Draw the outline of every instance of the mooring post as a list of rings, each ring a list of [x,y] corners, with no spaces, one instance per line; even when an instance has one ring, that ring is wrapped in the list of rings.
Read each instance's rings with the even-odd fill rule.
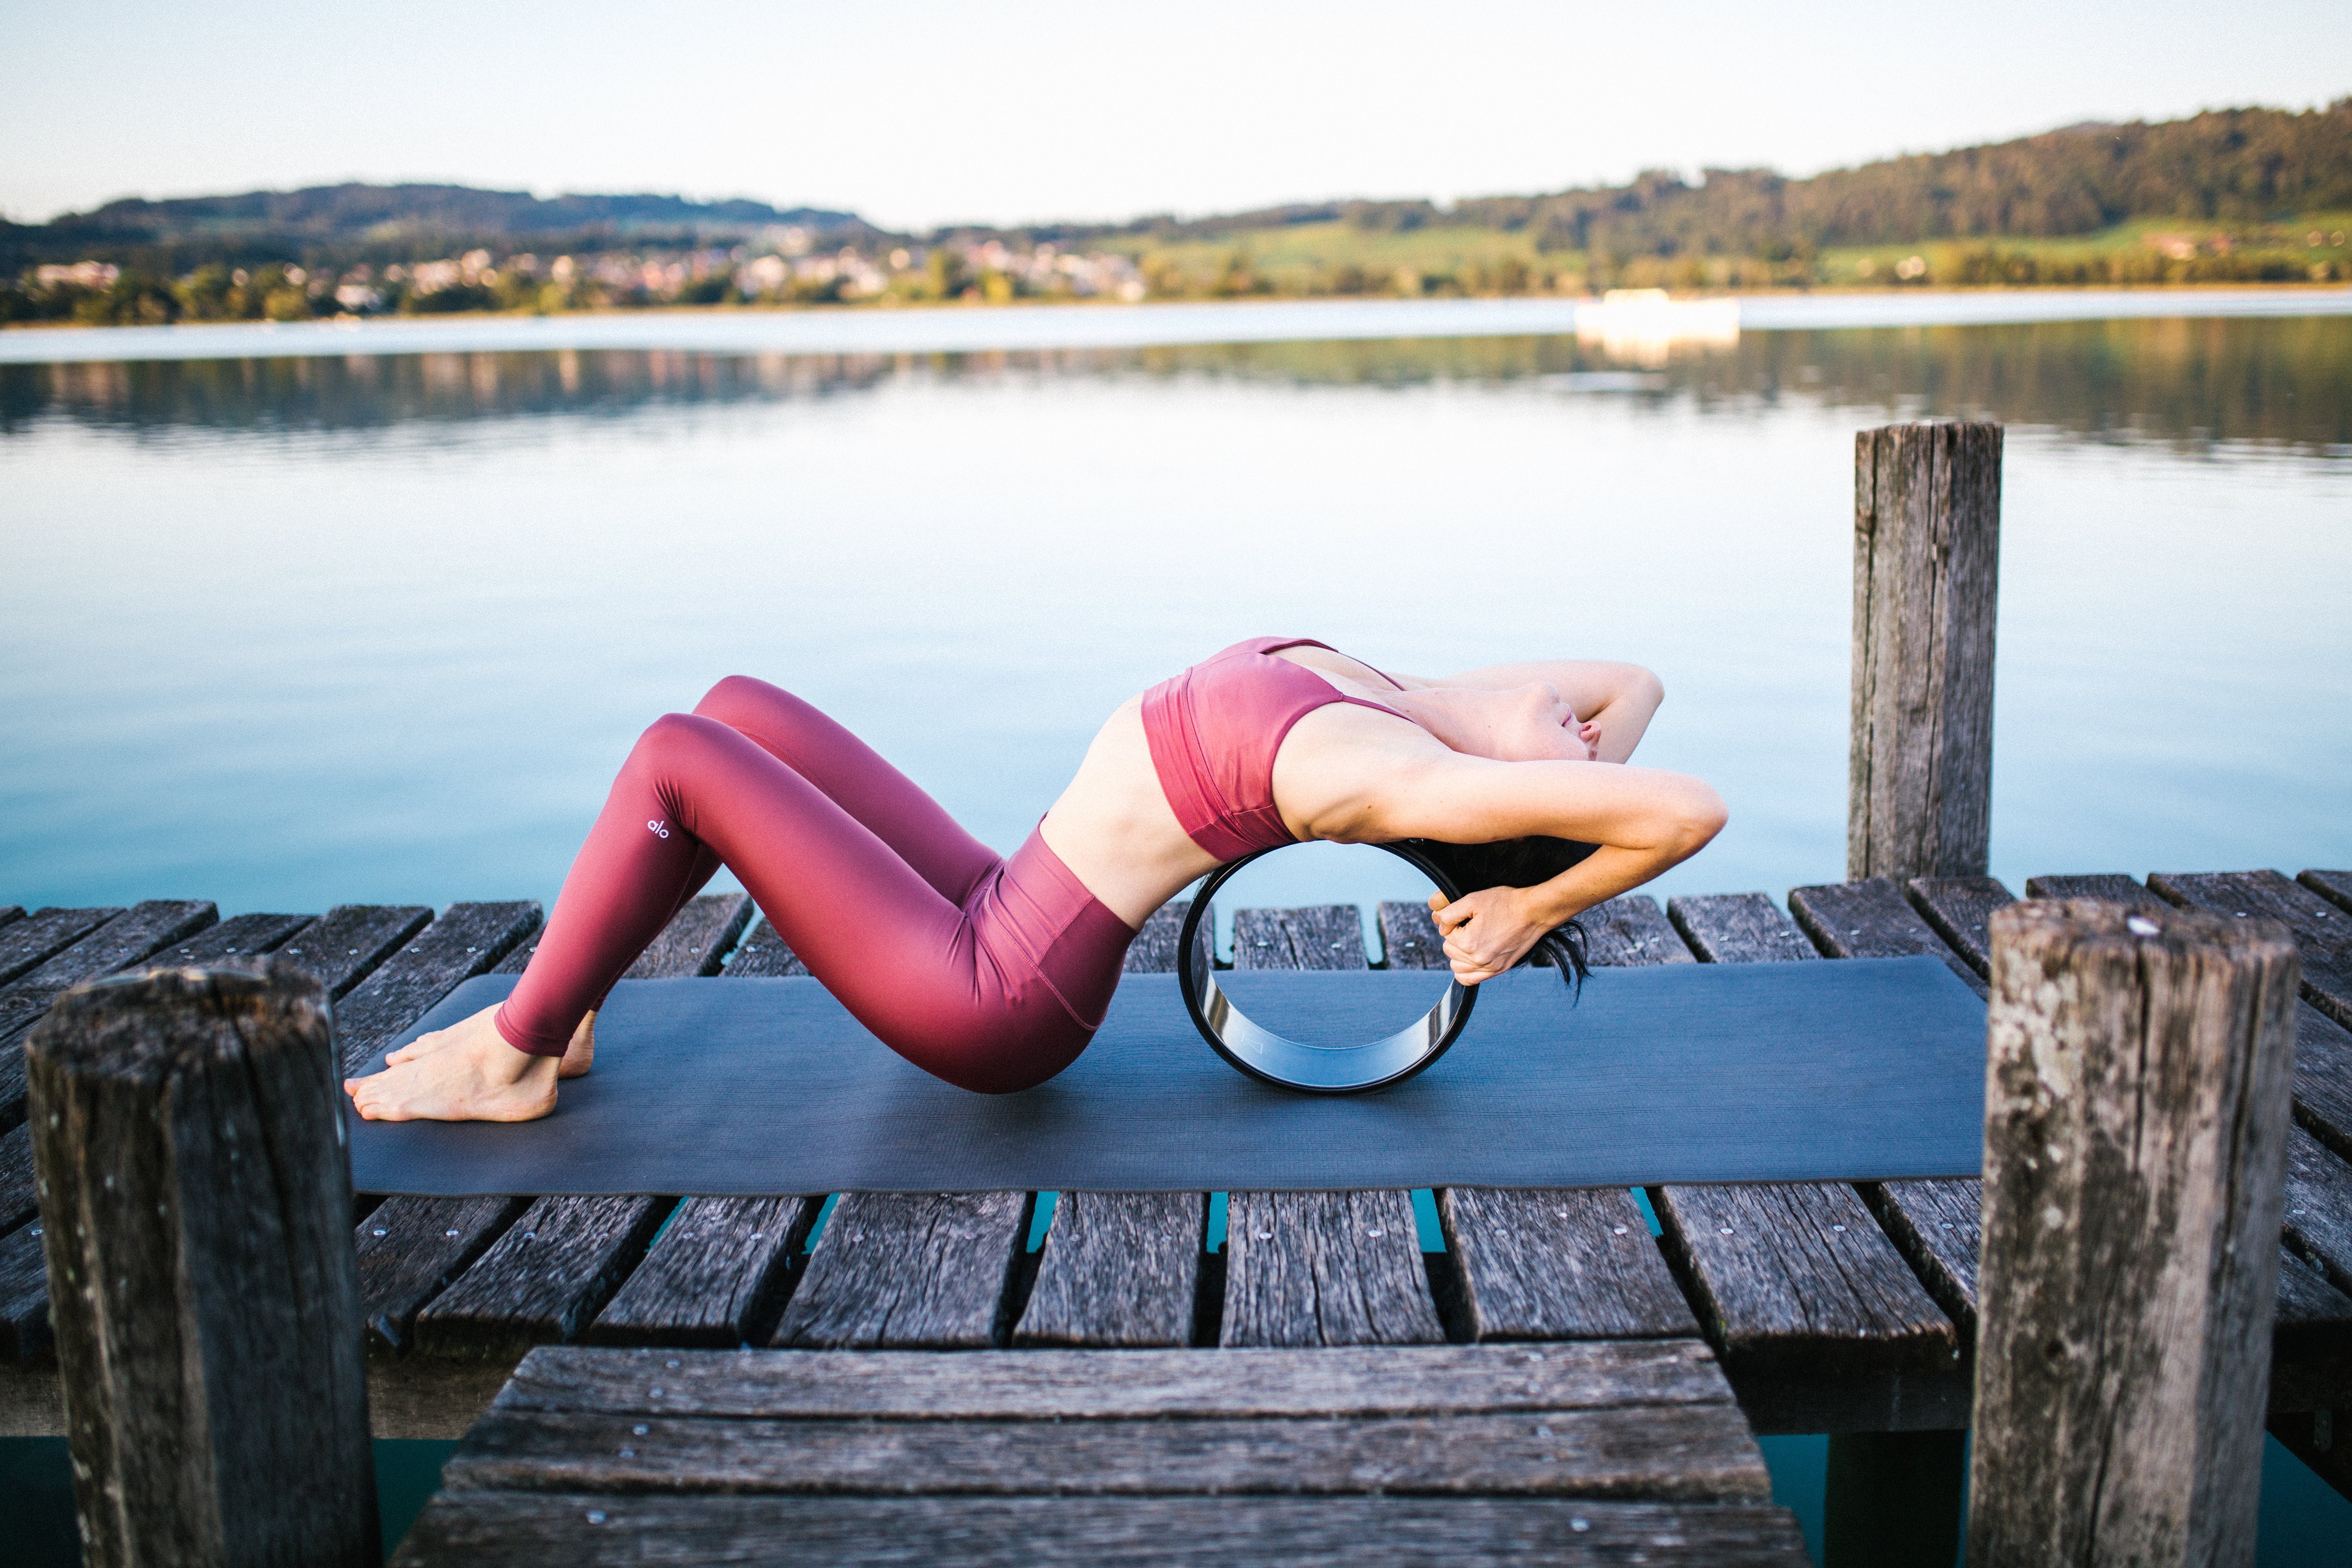
[[[1994,422],[1893,425],[1857,433],[1856,446],[1847,879],[1979,876],[1987,871],[2002,427]]]
[[[352,1227],[352,1202],[326,995],[316,977],[274,960],[264,973],[163,969],[99,982],[65,995],[28,1038],[29,1110],[51,1305],[86,1562],[90,1565],[375,1564],[382,1559]]]
[[[2014,904],[1992,916],[1980,1299],[1967,1558],[1970,1565],[2248,1564],[2253,1558],[2290,1104],[2298,962],[2292,935],[2273,921],[2073,900]]]

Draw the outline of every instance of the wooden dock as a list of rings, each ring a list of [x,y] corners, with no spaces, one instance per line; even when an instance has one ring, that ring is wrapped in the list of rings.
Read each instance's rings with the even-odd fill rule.
[[[1212,1194],[1061,1194],[1034,1248],[1038,1194],[361,1199],[356,1233],[376,1434],[466,1438],[403,1562],[633,1562],[658,1537],[667,1561],[725,1557],[747,1542],[790,1539],[841,1561],[1187,1561],[1247,1555],[1378,1562],[1526,1553],[1728,1563],[1802,1562],[1787,1514],[1770,1508],[1753,1433],[1833,1433],[1831,1524],[1862,1531],[1889,1477],[1946,1454],[1957,1509],[1958,1431],[1969,1422],[1980,1196],[1972,1180],[1650,1188],[1658,1234],[1630,1190],[1438,1190],[1444,1251],[1423,1252],[1406,1192],[1228,1193],[1223,1238],[1211,1236]],[[66,986],[145,964],[222,964],[276,952],[315,971],[334,996],[346,1067],[356,1068],[463,979],[527,963],[540,911],[527,901],[217,918],[210,903],[157,900],[129,910],[0,910],[0,1433],[62,1433],[26,1112],[22,1035]],[[2352,1487],[2337,1413],[2352,1400],[2352,872],[2034,878],[2026,893],[2168,903],[2282,920],[2300,942],[2304,977],[2271,1400],[2272,1429],[2342,1490]],[[1765,895],[1617,900],[1587,916],[1595,964],[1797,962],[1934,953],[1982,992],[1988,917],[2012,895],[1990,879],[1855,881]],[[631,973],[741,977],[801,972],[740,894],[695,900]],[[1239,911],[1235,961],[1244,967],[1357,968],[1369,963],[1354,908]],[[1418,905],[1382,904],[1377,936],[1388,967],[1435,967],[1438,942]],[[1171,969],[1178,909],[1138,940],[1130,969]]]

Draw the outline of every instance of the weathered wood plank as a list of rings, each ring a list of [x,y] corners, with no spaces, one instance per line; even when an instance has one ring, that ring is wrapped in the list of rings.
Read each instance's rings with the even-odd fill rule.
[[[2347,911],[2352,911],[2352,870],[2305,869],[2296,877],[2297,882]]]
[[[1404,1192],[1324,1193],[1229,1193],[1221,1343],[1231,1347],[1437,1342],[1444,1339],[1408,1196]],[[1360,915],[1352,904],[1289,910],[1243,910],[1235,914],[1234,966],[1238,969],[1364,969]]]
[[[2272,1319],[2280,1274],[2270,1238],[2279,1234],[2291,1101],[2295,950],[2281,925],[2186,910],[2145,916],[2097,901],[2031,901],[1994,916],[1987,1090],[1983,1261],[1968,1533],[1970,1562],[2246,1562],[2253,1538],[2271,1350],[2260,1331]]]
[[[431,922],[434,911],[424,906],[342,905],[331,908],[316,923],[289,938],[279,951],[286,957],[320,976],[332,996],[341,1000]],[[348,1034],[349,1022],[339,1018],[339,1034]]]
[[[1856,433],[1847,876],[1852,879],[1980,875],[1988,854],[2002,441],[1999,424],[1937,422],[1888,426]]]
[[[946,1498],[707,1497],[446,1491],[429,1504],[394,1561],[395,1568],[602,1568],[602,1564],[824,1563],[860,1568],[954,1563],[960,1568],[1231,1568],[1234,1563],[1283,1563],[1287,1568],[1435,1568],[1454,1564],[1706,1564],[1713,1568],[1809,1568],[1801,1535],[1788,1510],[1759,1505],[1630,1503],[1547,1499],[1278,1498]]]
[[[1578,918],[1587,932],[1587,959],[1594,965],[1643,965],[1693,963],[1696,957],[1653,897],[1628,893],[1603,902]]]
[[[257,968],[258,960],[280,949],[296,934],[313,924],[317,916],[256,912],[237,915],[203,929],[186,941],[164,946],[140,961],[143,965],[214,966],[242,963]]]
[[[592,1324],[585,1337],[590,1343],[730,1348],[761,1342],[772,1329],[790,1283],[789,1261],[802,1248],[822,1206],[823,1198],[798,1196],[740,1197],[688,1197],[635,1270]]]
[[[2095,899],[2132,906],[2166,907],[2166,902],[2129,876],[2118,874],[2031,876],[2026,883],[2027,898],[2038,900]]]
[[[1935,1300],[1958,1325],[1963,1344],[1973,1342],[1980,1242],[1980,1184],[1972,1178],[1863,1184],[1857,1190]]]
[[[163,946],[180,941],[217,921],[216,907],[208,900],[147,900],[120,913],[0,989],[0,1129],[12,1128],[25,1120],[26,1068],[23,1037],[68,986],[132,966]]]
[[[1130,945],[1122,963],[1126,973],[1172,973],[1176,966],[1177,945],[1192,901],[1189,900],[1171,900],[1150,917]],[[1213,952],[1214,915],[1213,909],[1205,911],[1195,939],[1205,957]]]
[[[678,911],[625,973],[625,979],[640,979],[717,975],[722,961],[756,911],[748,896],[739,892],[698,895]],[[519,973],[526,967],[542,932],[535,932],[500,961],[492,973]]]
[[[1780,1184],[1746,1187],[1665,1187],[1651,1193],[1673,1258],[1751,1418],[1764,1431],[1903,1430],[1966,1426],[1967,1387],[1956,1326],[1926,1291],[1853,1186]],[[1760,962],[1820,956],[1797,926],[1760,894],[1673,900],[1668,910],[1677,928],[1709,962]],[[1927,929],[1895,894],[1893,904],[1910,922],[1894,925],[1901,939]]]
[[[1228,1194],[1225,1296],[1219,1342],[1225,1346],[1288,1346],[1436,1343],[1445,1339],[1421,1257],[1410,1197],[1402,1191],[1296,1193],[1233,1192]]]
[[[2295,938],[2300,955],[2302,995],[2340,1025],[2352,1028],[2352,913],[2273,870],[2201,874],[2150,873],[2147,887],[2175,904],[2209,910],[2233,918],[2270,918],[2286,925]]]
[[[532,1344],[572,1342],[579,1337],[644,1256],[656,1230],[676,1204],[670,1198],[636,1196],[548,1196],[537,1198],[457,1280],[416,1311],[413,1338],[419,1351],[435,1355],[489,1360],[516,1357]]]
[[[50,1359],[54,1342],[50,1322],[41,1226],[37,1221],[0,1237],[0,1365],[22,1365]]]
[[[2352,1298],[2330,1284],[2317,1267],[2283,1251],[2274,1323],[2270,1398],[2271,1415],[2318,1410],[2352,1410]]]
[[[1360,911],[1355,905],[1349,904],[1281,909],[1244,909],[1234,912],[1234,968],[1264,969],[1353,970],[1368,968]]]
[[[10,984],[125,911],[118,907],[75,909],[49,907],[0,929],[0,987]]]
[[[833,1349],[982,1348],[1001,1343],[1009,1325],[1009,1287],[1026,1237],[1034,1195],[1018,1191],[967,1194],[841,1194],[771,1342],[777,1346]]]
[[[1674,927],[1701,962],[1769,962],[1814,960],[1821,956],[1804,935],[1765,893],[1680,897],[1668,900],[1667,915]]]
[[[38,1208],[31,1145],[30,1125],[22,1123],[0,1138],[0,1235],[5,1235],[30,1220]]]
[[[1627,1190],[1452,1188],[1435,1193],[1441,1225],[1460,1268],[1465,1310],[1474,1339],[1486,1341],[1696,1337],[1699,1327]]]
[[[346,1075],[360,1076],[381,1070],[380,1056],[388,1044],[462,981],[488,972],[540,923],[540,908],[535,900],[455,903],[352,989],[337,1007],[338,1031]]]
[[[1985,990],[1983,979],[1943,941],[1905,898],[1901,888],[1889,879],[1876,878],[1862,881],[1792,889],[1789,896],[1790,910],[1801,929],[1827,956],[1840,958],[1927,955],[1938,958],[1981,996]]]
[[[1383,967],[1392,970],[1431,970],[1449,967],[1443,952],[1443,941],[1426,902],[1381,901],[1377,905],[1375,923],[1381,938]]]
[[[1991,914],[2015,900],[2001,883],[1989,877],[1914,879],[1904,889],[1911,903],[1937,934],[1979,978],[1989,973],[1990,954],[1987,923]]]
[[[502,1408],[544,1412],[627,1412],[666,1417],[979,1419],[1003,1421],[1244,1417],[1426,1416],[1612,1406],[1727,1404],[1733,1394],[1708,1348],[1695,1339],[1513,1345],[1341,1346],[1308,1349],[1142,1350],[1114,1355],[1079,1350],[935,1352],[707,1352],[539,1347],[525,1356],[498,1402]]]
[[[374,1208],[357,1226],[355,1238],[361,1285],[362,1311],[373,1351],[408,1349],[417,1312],[476,1261],[521,1215],[531,1200],[514,1196],[431,1197],[408,1196],[391,1199]]]
[[[2338,1290],[2352,1291],[2352,1167],[2298,1127],[2289,1131],[2285,1160],[2284,1233],[2292,1248],[2319,1266]]]
[[[1207,1194],[1200,1193],[1067,1193],[1060,1194],[1048,1227],[1036,1279],[1013,1336],[1014,1344],[1138,1348],[1185,1346],[1192,1338],[1207,1221]]]
[[[1256,1494],[1538,1495],[1638,1500],[1769,1501],[1770,1482],[1743,1417],[1730,1403],[1427,1418],[1106,1420],[1050,1422],[677,1420],[613,1413],[542,1415],[492,1408],[443,1468],[446,1488],[562,1491],[1145,1496],[1178,1489],[1231,1497]]]
[[[726,974],[736,977],[806,976],[809,972],[767,921],[761,920],[736,950],[726,965]]]

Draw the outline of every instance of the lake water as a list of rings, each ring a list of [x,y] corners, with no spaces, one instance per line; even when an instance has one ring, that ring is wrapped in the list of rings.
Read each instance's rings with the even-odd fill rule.
[[[799,690],[862,732],[993,846],[1018,844],[1112,705],[1185,663],[1244,636],[1307,635],[1416,674],[1544,654],[1630,658],[1660,671],[1670,695],[1639,760],[1707,776],[1731,805],[1729,829],[1657,891],[1783,890],[1843,875],[1853,432],[1892,418],[1987,414],[2008,421],[1992,852],[1994,873],[2352,865],[2352,319],[2341,317],[1748,332],[1733,346],[1633,364],[1567,336],[1288,343],[946,356],[795,356],[616,351],[0,366],[0,902],[214,897],[225,910],[552,895],[615,766],[644,723],[738,670]],[[1406,896],[1412,874],[1372,852],[1317,848],[1273,858],[1234,903]]]
[[[1989,416],[2009,422],[1992,851],[1995,874],[2352,864],[2352,320],[2340,315],[1748,331],[1733,346],[1619,357],[1563,334],[829,357],[772,352],[776,319],[699,326],[687,346],[467,353],[459,323],[423,353],[173,362],[0,365],[0,903],[213,897],[225,910],[551,895],[617,764],[643,723],[736,670],[786,684],[856,727],[998,847],[1022,839],[1112,705],[1205,652],[1257,633],[1307,635],[1416,674],[1525,656],[1593,655],[1651,664],[1671,693],[1640,759],[1706,775],[1732,805],[1730,828],[1656,891],[1772,890],[1843,876],[1853,432],[1898,417]],[[1231,903],[1364,900],[1413,891],[1387,856],[1332,848],[1275,856]],[[2264,1483],[2263,1562],[2340,1560],[2347,1508],[2273,1444]],[[0,1478],[46,1500],[44,1561],[72,1561],[61,1444],[7,1443]],[[1821,1438],[1773,1439],[1774,1474],[1819,1546]],[[429,1490],[437,1446],[382,1449],[404,1511]]]

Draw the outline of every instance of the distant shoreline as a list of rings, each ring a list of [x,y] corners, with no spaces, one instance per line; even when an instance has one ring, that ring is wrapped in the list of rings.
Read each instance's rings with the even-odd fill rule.
[[[1612,341],[1627,332],[1664,344],[1682,341],[1677,316],[1707,317],[1706,341],[1736,312],[1736,332],[2187,317],[2328,316],[2352,314],[2352,287],[2338,283],[1871,289],[1844,289],[1675,294],[1666,306],[1612,307],[1594,298],[1517,297],[1420,300],[1262,300],[1129,303],[1090,300],[940,306],[746,305],[532,314],[488,312],[278,323],[226,322],[163,326],[70,326],[26,323],[0,331],[0,364],[478,353],[677,351],[730,354],[945,353],[1131,348],[1227,342],[1582,334]]]

